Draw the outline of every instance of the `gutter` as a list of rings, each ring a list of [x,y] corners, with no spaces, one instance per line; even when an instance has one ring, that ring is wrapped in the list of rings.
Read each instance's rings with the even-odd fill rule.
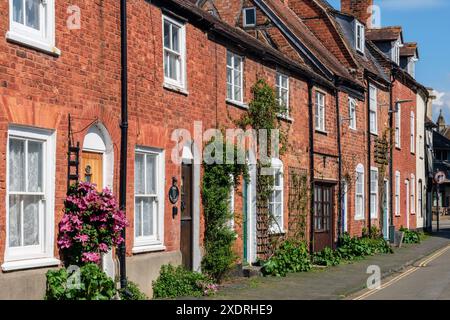
[[[367,81],[367,94],[368,98],[366,103],[367,107],[367,154],[368,160],[367,158],[368,163],[367,170],[367,182],[366,182],[368,187],[367,190],[368,190],[367,194],[368,194],[367,200],[368,208],[368,231],[370,236],[371,234],[372,221],[371,212],[371,157],[371,139],[372,137],[370,125],[370,101],[371,97],[370,90],[370,82],[368,78]]]
[[[315,183],[314,172],[315,168],[314,163],[314,131],[313,124],[314,126],[313,117],[313,100],[312,96],[313,88],[313,83],[310,81],[308,81],[308,106],[309,128],[309,150],[310,172],[310,253],[314,253],[314,201]]]
[[[126,0],[120,0],[120,20],[121,42],[121,125],[120,123],[121,133],[120,160],[119,202],[120,208],[126,214],[126,199],[127,177],[127,158],[128,136],[128,75],[127,52],[127,7]],[[127,287],[126,267],[126,227],[122,231],[122,235],[123,241],[119,248],[120,282],[121,288],[123,289]]]
[[[340,113],[339,94],[339,90],[335,88],[336,110],[337,132],[338,159],[338,182],[339,180],[338,187],[338,224],[337,228],[338,232],[338,242],[343,233],[342,226],[346,224],[342,220],[343,215],[342,212],[342,198],[343,200],[342,193],[342,157],[341,134],[341,120]]]
[[[389,89],[390,97],[390,101],[389,124],[390,129],[391,127],[390,134],[390,146],[389,169],[389,173],[390,195],[389,203],[390,209],[390,215],[389,236],[391,243],[394,243],[394,235],[395,231],[394,218],[394,207],[393,203],[394,197],[394,181],[393,162],[393,158],[394,150],[393,145],[394,141],[393,120],[394,112],[393,114],[394,109],[393,104],[393,88],[395,79],[396,78],[392,77],[391,84]]]

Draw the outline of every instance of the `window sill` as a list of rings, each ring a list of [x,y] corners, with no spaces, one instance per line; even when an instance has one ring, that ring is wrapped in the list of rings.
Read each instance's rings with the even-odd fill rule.
[[[248,110],[249,108],[250,107],[246,104],[242,102],[234,101],[235,100],[226,99],[226,103],[232,105],[241,109]]]
[[[287,115],[284,115],[280,114],[282,115],[277,115],[278,119],[291,123],[295,122],[294,121],[294,119]]]
[[[397,146],[395,146],[395,149],[401,151],[401,147]]]
[[[189,92],[184,88],[176,85],[170,84],[165,82],[163,85],[163,88],[167,89],[167,90],[187,96],[189,95]]]
[[[373,136],[377,136],[378,138],[378,135],[379,137],[378,132],[372,132],[372,131],[369,133]]]
[[[354,220],[357,221],[365,221],[366,219],[365,220],[365,215],[363,216],[355,216]]]
[[[319,129],[315,129],[315,132],[322,135],[328,135],[328,132],[324,130]]]
[[[55,258],[42,258],[40,259],[33,259],[16,261],[12,261],[3,263],[1,267],[3,272],[4,271],[6,272],[11,271],[29,269],[55,266],[59,266],[61,263],[61,261]]]
[[[12,31],[8,31],[6,34],[6,38],[7,40],[17,44],[26,46],[27,47],[32,48],[45,53],[58,57],[61,55],[61,51],[59,49],[44,42],[39,41],[29,38],[17,33]]]
[[[132,253],[135,254],[151,252],[164,251],[166,250],[166,247],[164,245],[160,244],[159,245],[155,245],[137,246],[132,248]]]

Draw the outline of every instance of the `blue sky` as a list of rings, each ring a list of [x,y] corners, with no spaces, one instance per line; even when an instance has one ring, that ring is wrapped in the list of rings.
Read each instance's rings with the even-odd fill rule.
[[[404,42],[418,42],[420,59],[417,65],[416,77],[419,82],[428,87],[434,88],[437,92],[438,98],[433,107],[434,121],[442,108],[447,124],[450,124],[450,0],[375,0],[375,4],[380,7],[381,16],[381,26],[388,26],[399,25],[403,26]],[[329,3],[339,10],[340,7],[340,0],[328,0]]]

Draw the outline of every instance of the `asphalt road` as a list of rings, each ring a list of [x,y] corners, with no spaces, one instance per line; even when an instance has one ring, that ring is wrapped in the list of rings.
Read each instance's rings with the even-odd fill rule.
[[[450,246],[447,246],[405,270],[401,273],[382,281],[380,289],[370,290],[366,290],[354,296],[353,299],[360,300],[450,300]]]

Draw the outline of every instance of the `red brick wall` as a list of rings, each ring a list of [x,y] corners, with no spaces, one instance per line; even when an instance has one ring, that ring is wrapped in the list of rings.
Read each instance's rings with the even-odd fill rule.
[[[393,101],[402,100],[412,100],[412,102],[404,103],[401,106],[401,149],[395,148],[394,146],[393,161],[394,183],[395,181],[395,172],[400,171],[400,216],[394,216],[394,223],[397,229],[402,226],[406,228],[407,224],[406,200],[411,204],[411,199],[406,199],[406,193],[405,180],[410,180],[410,195],[411,193],[411,175],[416,173],[416,161],[415,154],[411,154],[410,139],[411,127],[410,129],[411,112],[417,113],[416,110],[416,93],[402,83],[397,80],[394,82],[393,93]],[[411,213],[411,206],[409,203],[409,225],[412,230],[416,227],[416,215]],[[394,116],[394,130],[395,128],[395,114]],[[394,203],[394,211],[395,209],[395,201]]]

